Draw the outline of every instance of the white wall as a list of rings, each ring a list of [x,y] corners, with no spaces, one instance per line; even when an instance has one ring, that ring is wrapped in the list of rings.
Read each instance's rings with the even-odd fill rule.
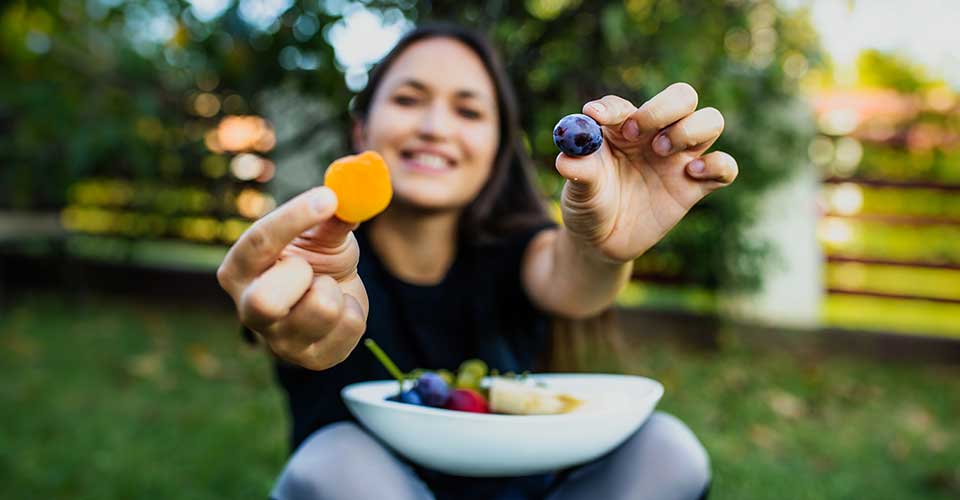
[[[822,274],[823,256],[816,237],[818,215],[816,203],[821,184],[815,168],[807,168],[792,179],[767,192],[758,207],[759,221],[751,231],[753,237],[769,241],[776,255],[768,261],[763,274],[765,280],[761,290],[748,296],[727,294],[720,299],[722,310],[736,319],[765,324],[805,328],[818,327],[824,291]]]

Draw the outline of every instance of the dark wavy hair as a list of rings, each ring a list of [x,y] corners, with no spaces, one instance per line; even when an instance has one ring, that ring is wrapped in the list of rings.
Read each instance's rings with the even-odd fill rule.
[[[460,237],[469,242],[480,242],[494,240],[513,231],[549,222],[542,194],[535,187],[532,162],[522,142],[516,93],[495,51],[484,35],[459,25],[448,23],[432,23],[423,25],[405,34],[394,47],[371,71],[367,86],[353,99],[350,111],[354,120],[366,122],[374,95],[397,57],[410,45],[418,41],[433,38],[449,38],[461,42],[477,54],[494,83],[500,119],[499,143],[491,174],[475,199],[465,209],[460,218]]]

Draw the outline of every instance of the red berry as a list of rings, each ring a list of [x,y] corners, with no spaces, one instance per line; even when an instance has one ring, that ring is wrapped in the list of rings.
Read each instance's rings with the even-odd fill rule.
[[[480,393],[472,389],[456,389],[451,392],[447,401],[444,407],[450,410],[480,413],[489,413],[487,401]]]

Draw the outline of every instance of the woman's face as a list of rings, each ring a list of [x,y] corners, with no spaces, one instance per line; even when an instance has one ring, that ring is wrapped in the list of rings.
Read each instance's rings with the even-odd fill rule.
[[[358,145],[363,149],[374,149],[383,156],[389,166],[396,201],[414,206],[434,210],[459,210],[469,204],[480,191],[490,174],[499,143],[499,119],[495,87],[481,60],[475,52],[459,41],[449,38],[431,38],[412,43],[394,61],[374,95],[366,123],[362,124]]]

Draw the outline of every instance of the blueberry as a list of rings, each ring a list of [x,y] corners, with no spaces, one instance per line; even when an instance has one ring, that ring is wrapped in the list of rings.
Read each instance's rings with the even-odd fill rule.
[[[429,406],[437,407],[441,407],[446,403],[450,393],[450,388],[444,379],[439,374],[428,372],[420,376],[414,389],[419,395],[424,403]]]
[[[402,392],[399,394],[388,397],[387,400],[392,401],[399,402],[416,405],[423,405],[423,401],[419,394],[415,390],[411,389]]]
[[[583,114],[572,114],[564,117],[558,122],[553,131],[554,142],[562,152],[570,156],[578,157],[590,155],[599,149],[603,141],[600,126],[591,118]]]

